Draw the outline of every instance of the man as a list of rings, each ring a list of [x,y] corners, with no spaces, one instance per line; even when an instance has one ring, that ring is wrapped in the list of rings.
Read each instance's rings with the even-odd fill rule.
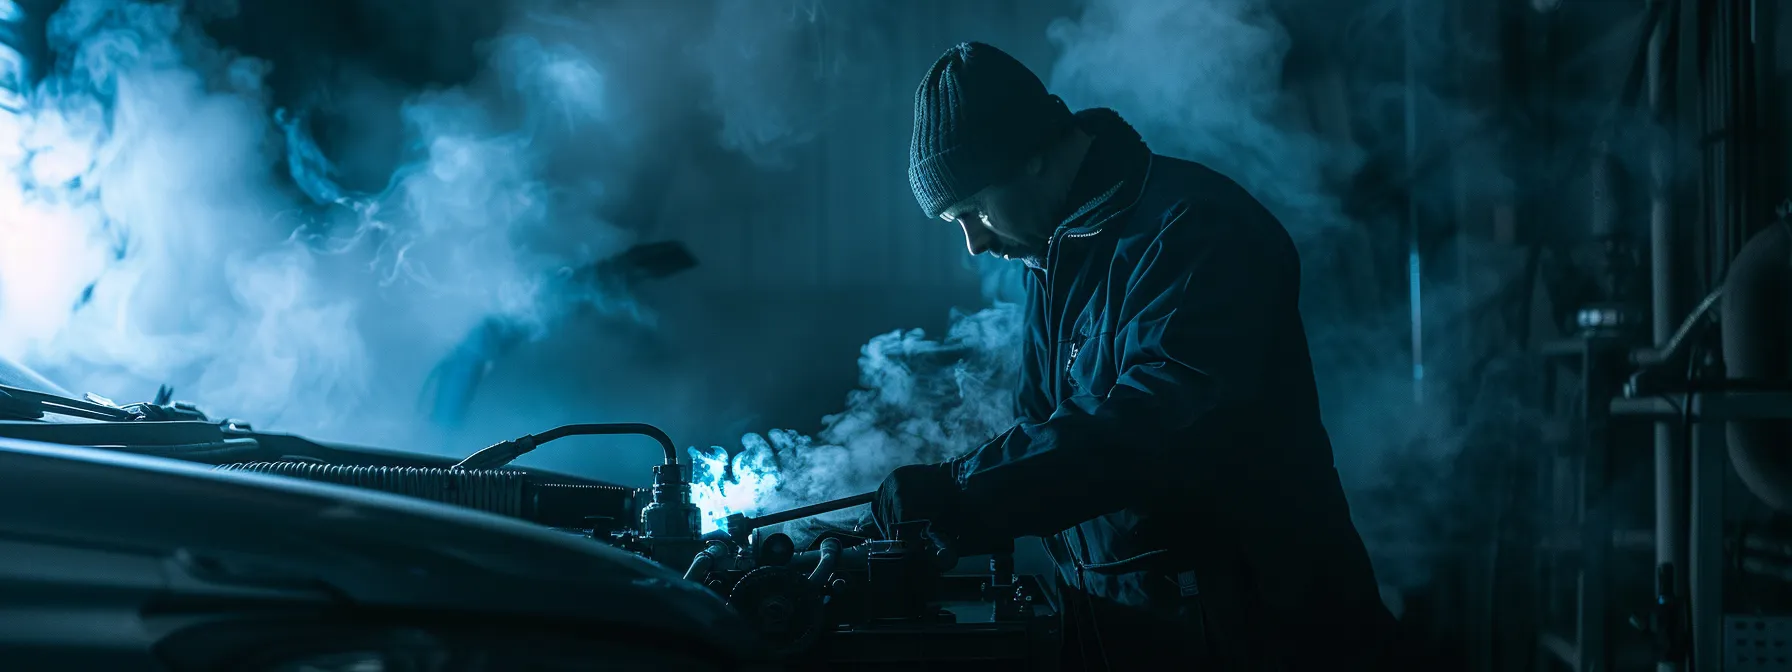
[[[1320,415],[1310,357],[1298,306],[1300,269],[1292,239],[1273,216],[1234,181],[1196,163],[1153,154],[1132,127],[1110,109],[1073,113],[1022,64],[993,46],[966,42],[947,51],[917,89],[910,173],[912,188],[926,215],[959,224],[971,255],[987,252],[1025,263],[1030,270],[1017,425],[980,448],[946,463],[901,467],[885,480],[873,509],[880,525],[927,519],[941,541],[969,555],[1023,536],[1040,536],[1061,568],[1068,669],[1203,669],[1386,670],[1395,620],[1382,604],[1367,553],[1351,521]]]

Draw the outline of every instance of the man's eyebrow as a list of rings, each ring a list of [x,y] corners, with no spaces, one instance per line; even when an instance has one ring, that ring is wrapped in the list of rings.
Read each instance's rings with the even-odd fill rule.
[[[975,204],[974,200],[967,200],[962,202],[955,204],[941,213],[941,217],[949,221],[957,219],[975,209]]]

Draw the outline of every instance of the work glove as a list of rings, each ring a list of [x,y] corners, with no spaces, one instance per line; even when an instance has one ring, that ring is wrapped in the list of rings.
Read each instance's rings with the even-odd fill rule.
[[[909,465],[897,468],[883,481],[872,504],[872,514],[884,538],[892,538],[896,523],[928,520],[934,543],[961,556],[979,555],[991,552],[1003,545],[980,528],[976,514],[962,509],[963,496],[956,477],[957,460],[943,463]]]
[[[881,484],[872,505],[873,516],[884,538],[892,538],[895,524],[916,521],[930,521],[937,530],[955,507],[960,492],[949,463],[904,465],[892,471]]]

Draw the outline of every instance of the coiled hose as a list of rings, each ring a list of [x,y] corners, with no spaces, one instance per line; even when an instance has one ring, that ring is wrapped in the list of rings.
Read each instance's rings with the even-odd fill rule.
[[[521,471],[503,470],[337,465],[291,461],[277,462],[256,462],[220,465],[215,470],[267,474],[363,488],[435,501],[513,517],[523,517],[527,474]]]

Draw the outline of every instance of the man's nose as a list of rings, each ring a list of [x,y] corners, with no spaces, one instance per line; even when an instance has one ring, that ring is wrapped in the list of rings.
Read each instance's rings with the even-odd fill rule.
[[[959,223],[965,235],[967,250],[971,256],[976,256],[988,250],[992,235],[980,225],[966,219],[960,218]]]

